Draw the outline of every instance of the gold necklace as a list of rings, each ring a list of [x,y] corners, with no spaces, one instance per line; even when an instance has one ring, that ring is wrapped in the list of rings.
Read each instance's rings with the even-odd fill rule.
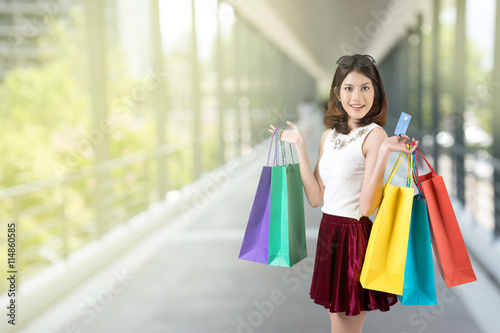
[[[358,131],[357,132],[353,137],[344,139],[337,137],[340,135],[334,130],[332,131],[331,140],[334,144],[333,149],[337,149],[339,150],[344,148],[348,146],[347,145],[356,140],[368,131],[368,130],[369,129],[365,128]]]

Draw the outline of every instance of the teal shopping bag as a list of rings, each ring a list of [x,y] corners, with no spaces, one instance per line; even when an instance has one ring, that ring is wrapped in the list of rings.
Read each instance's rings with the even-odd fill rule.
[[[433,305],[437,304],[434,276],[431,241],[426,201],[421,193],[414,196],[413,202],[409,236],[404,278],[403,294],[397,296],[402,305]],[[415,182],[420,191],[420,185],[418,177],[418,161],[413,153],[414,165],[415,168],[413,174]]]
[[[281,142],[281,149],[283,165],[278,167],[278,152],[275,156],[275,162],[271,172],[270,208],[269,217],[269,258],[268,265],[277,266],[291,267],[301,260],[307,257],[304,208],[303,195],[303,187],[300,172],[299,164],[293,163],[293,154],[290,147],[290,151],[292,154],[292,164],[286,164],[286,156],[283,142]],[[278,141],[281,134],[277,134]]]

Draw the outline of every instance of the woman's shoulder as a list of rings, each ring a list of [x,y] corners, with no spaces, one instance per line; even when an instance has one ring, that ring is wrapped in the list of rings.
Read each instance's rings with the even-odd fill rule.
[[[379,125],[375,124],[375,126],[372,126],[370,130],[365,137],[362,146],[362,151],[366,158],[366,155],[367,151],[372,150],[372,149],[378,151],[378,150],[381,145],[388,137],[388,136],[384,128]]]
[[[334,130],[331,128],[327,128],[329,129],[324,130],[323,134],[322,132],[321,142],[324,142],[325,138],[329,135],[328,134],[332,132]]]
[[[373,122],[363,127],[363,131],[365,134],[365,138],[369,136],[383,136],[383,135],[387,136],[387,134],[383,127]]]
[[[325,130],[324,131],[322,135],[322,138],[327,136],[329,132],[330,134],[330,132],[334,130],[332,128],[328,128]]]
[[[377,128],[380,129],[384,130],[384,128],[378,124],[374,122],[373,122],[369,124],[364,126],[366,128],[371,129],[369,130]]]
[[[381,126],[375,123],[371,123],[371,124],[366,127],[368,127],[368,131],[366,137],[366,138],[370,137],[370,140],[382,139],[385,140],[388,136],[384,128]]]

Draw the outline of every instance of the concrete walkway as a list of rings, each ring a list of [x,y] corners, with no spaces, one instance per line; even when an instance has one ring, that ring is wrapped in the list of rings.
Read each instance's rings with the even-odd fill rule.
[[[132,249],[112,266],[98,274],[65,299],[42,314],[39,318],[23,328],[22,332],[93,332],[147,333],[160,332],[198,333],[251,332],[330,332],[328,311],[310,301],[309,294],[317,235],[321,214],[320,208],[311,208],[305,199],[307,242],[309,257],[292,268],[273,267],[237,259],[261,170],[267,157],[267,145],[262,145],[241,160],[240,168],[227,167],[219,171],[219,178],[214,177],[211,188],[199,188],[203,195],[197,203],[185,209],[186,214],[172,221],[165,221],[165,227],[137,247]],[[483,332],[466,308],[462,290],[447,289],[436,271],[438,306],[394,306],[390,312],[368,312],[364,332],[392,332],[403,333],[426,332]],[[313,167],[317,161],[317,138],[311,142],[310,157]]]

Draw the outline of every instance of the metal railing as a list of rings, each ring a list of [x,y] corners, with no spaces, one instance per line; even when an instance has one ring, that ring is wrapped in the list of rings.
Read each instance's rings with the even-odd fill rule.
[[[480,226],[493,233],[496,233],[495,212],[495,190],[500,184],[495,182],[494,177],[494,172],[500,172],[500,161],[491,156],[483,150],[476,150],[455,144],[450,147],[439,146],[439,168],[438,172],[443,178],[447,187],[450,196],[458,197],[457,192],[457,181],[458,177],[465,177],[465,202],[462,202],[465,208],[473,214],[475,220]],[[432,136],[431,134],[415,129],[410,128],[408,132],[409,136],[420,140],[420,147],[431,163],[434,163],[432,153],[432,145],[438,145],[434,136],[433,140],[433,144],[429,146],[425,146],[423,140],[424,136]],[[464,174],[458,174],[455,161],[460,156],[465,162]],[[388,126],[385,128],[395,128],[398,119],[392,115],[388,117]]]
[[[6,227],[8,222],[15,221],[17,230],[17,264],[21,279],[26,280],[55,263],[66,260],[68,256],[93,241],[98,240],[116,226],[124,224],[133,217],[146,210],[150,205],[163,200],[168,192],[178,190],[193,181],[193,159],[194,139],[183,139],[176,143],[168,143],[150,151],[144,151],[112,159],[84,169],[7,188],[0,190],[0,222]],[[270,135],[267,131],[269,124],[286,119],[294,120],[294,115],[263,109],[254,116],[241,119],[246,123],[240,129],[249,135],[241,140],[229,140],[225,147],[227,159],[237,158],[239,150],[236,146],[251,147]],[[201,137],[201,142],[204,158],[213,160],[204,169],[217,167],[224,162],[217,159],[218,153],[212,150],[223,149],[214,143],[215,132],[206,131]],[[226,117],[225,131],[234,132],[234,115]],[[5,237],[0,237],[0,253],[7,253],[7,241]],[[0,270],[7,271],[7,261],[0,261]],[[0,294],[5,292],[6,283],[0,286]]]
[[[15,221],[17,226],[18,267],[22,272],[21,277],[25,279],[56,262],[66,259],[71,253],[81,248],[90,242],[97,239],[117,225],[127,222],[130,218],[147,209],[149,205],[162,199],[158,190],[161,186],[158,177],[158,159],[171,157],[170,162],[167,158],[165,167],[168,171],[169,163],[182,163],[182,155],[190,152],[193,146],[191,141],[186,140],[180,143],[169,143],[147,152],[141,152],[109,160],[93,167],[75,171],[61,177],[56,176],[0,190],[0,216],[3,221]],[[6,238],[0,239],[0,251],[6,253]],[[97,179],[104,179],[104,183],[100,186],[100,194],[95,192]],[[7,265],[4,261],[0,265]]]
[[[496,185],[493,176],[495,171],[499,172],[500,170],[498,161],[494,158],[488,155],[485,151],[468,149],[462,146],[456,145],[446,149],[444,153],[448,155],[451,161],[455,160],[457,157],[461,157],[465,162],[465,174],[461,174],[452,163],[450,172],[453,181],[455,194],[458,189],[456,183],[458,177],[465,177],[465,203],[462,202],[467,210],[473,213],[476,222],[483,227],[491,232],[495,232],[495,195],[494,190]]]

